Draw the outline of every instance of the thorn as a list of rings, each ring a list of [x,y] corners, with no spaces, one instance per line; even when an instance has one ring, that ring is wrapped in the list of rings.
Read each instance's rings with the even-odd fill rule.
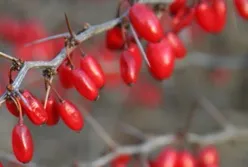
[[[73,36],[74,38],[74,35],[70,25],[68,17],[66,13],[64,13],[67,27],[69,32],[72,38]]]
[[[98,95],[94,101],[97,101],[100,97],[100,95]]]

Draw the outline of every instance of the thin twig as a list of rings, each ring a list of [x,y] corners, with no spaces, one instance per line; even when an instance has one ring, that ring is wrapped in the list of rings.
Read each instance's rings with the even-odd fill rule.
[[[48,37],[35,40],[31,42],[25,44],[24,47],[27,47],[38,44],[52,40],[56,39],[69,37],[71,35],[67,32],[65,33],[64,33],[53,35]]]
[[[222,113],[214,106],[212,102],[210,102],[207,98],[203,97],[201,97],[199,101],[199,102],[204,109],[216,120],[216,122],[222,126],[222,128],[230,127],[234,127]]]
[[[144,140],[146,140],[150,137],[146,135],[140,130],[135,127],[133,127],[133,126],[123,122],[121,124],[120,122],[121,130],[122,130],[126,133],[135,137],[143,141]]]
[[[17,61],[18,59],[7,54],[0,51],[0,57],[2,57],[9,60],[13,61]]]
[[[102,138],[105,143],[111,148],[109,149],[115,149],[118,145],[110,136],[103,127],[99,124],[97,120],[92,117],[90,113],[83,109],[82,108],[82,112],[85,117],[86,120],[91,126],[97,135]]]
[[[157,136],[139,145],[136,145],[124,146],[116,148],[116,150],[106,155],[99,158],[92,162],[84,163],[83,162],[79,163],[78,167],[96,167],[103,166],[107,164],[113,160],[115,158],[122,154],[127,154],[131,155],[138,154],[146,152],[151,152],[156,149],[169,144],[173,142],[175,138],[174,134],[166,134],[168,135]],[[230,129],[225,129],[225,130],[205,135],[200,135],[189,133],[188,136],[188,141],[194,143],[198,143],[202,145],[216,144],[225,142],[233,140],[238,140],[244,138],[248,138],[248,129],[236,129],[238,130]]]

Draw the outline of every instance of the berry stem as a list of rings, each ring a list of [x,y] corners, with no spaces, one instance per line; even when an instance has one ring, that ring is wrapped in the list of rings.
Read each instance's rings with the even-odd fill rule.
[[[187,115],[186,122],[185,120],[184,128],[180,131],[179,132],[177,138],[178,136],[179,142],[179,146],[180,148],[184,148],[184,143],[187,142],[187,135],[190,128],[192,124],[193,120],[193,118],[197,110],[198,104],[198,103],[196,100],[195,103],[194,101],[190,110]]]
[[[8,73],[9,84],[12,84],[13,82],[12,75],[12,71],[13,73],[14,69],[15,68],[11,67]]]
[[[149,136],[145,135],[142,131],[135,127],[133,127],[133,126],[123,122],[121,122],[120,125],[123,131],[128,134],[134,136],[143,141],[149,138]]]
[[[83,109],[82,112],[84,115],[86,120],[91,126],[95,132],[97,134],[98,134],[109,147],[112,150],[114,150],[118,145],[110,136],[102,126],[102,125],[99,124],[87,111]]]
[[[48,83],[48,82],[51,83],[52,83],[53,79],[53,77],[50,77],[50,78],[46,80],[45,78],[45,85],[46,93],[44,103],[44,109],[46,109],[48,99],[51,91],[51,87]]]
[[[54,92],[58,98],[60,102],[63,102],[64,100],[60,94],[58,92],[52,85],[52,83],[50,83],[50,80],[46,78],[45,79],[46,83],[49,85]]]
[[[73,53],[73,51],[70,55],[68,49],[69,49],[66,45],[66,53],[67,57],[66,55],[68,62],[68,63],[71,67],[72,68],[74,67],[73,60],[72,62],[71,56]]]
[[[22,124],[23,124],[23,119],[22,112],[22,108],[20,103],[18,99],[18,98],[11,96],[10,96],[12,100],[15,104],[19,112],[19,123]]]
[[[0,52],[0,56],[11,61],[18,61],[18,59],[7,54],[2,52]]]

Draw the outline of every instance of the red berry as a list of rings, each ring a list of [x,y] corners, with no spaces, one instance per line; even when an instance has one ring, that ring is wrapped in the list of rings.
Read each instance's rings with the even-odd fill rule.
[[[186,27],[191,24],[194,19],[195,13],[195,8],[191,8],[185,7],[186,8],[181,8],[177,13],[175,17],[173,17],[172,22],[172,30],[174,33],[178,33]]]
[[[146,50],[147,56],[148,62],[149,60],[150,65],[149,69],[152,75],[155,79],[162,80],[170,77],[171,76],[174,69],[174,64],[175,56],[173,52],[172,48],[165,38],[160,41],[161,42],[155,43],[148,43]]]
[[[106,32],[106,44],[109,49],[121,49],[123,47],[125,42],[123,38],[122,31],[120,27],[117,26],[111,29]]]
[[[183,152],[179,152],[178,155],[177,166],[175,167],[197,167],[196,164],[195,158],[193,156],[190,152],[186,151],[181,151]]]
[[[212,33],[217,33],[221,32],[224,28],[226,22],[227,10],[227,6],[225,0],[211,0],[207,1],[204,1],[199,4],[196,8],[196,20],[197,20],[199,25],[206,31]]]
[[[71,129],[75,131],[79,131],[83,128],[84,124],[84,120],[82,115],[81,113],[76,106],[69,101],[65,100],[63,101],[58,103],[57,107],[60,115],[65,124]]]
[[[169,9],[171,14],[177,14],[180,9],[184,8],[186,4],[186,0],[175,0],[170,4]]]
[[[155,161],[151,160],[149,160],[148,163],[149,164],[148,167],[159,167]]]
[[[155,161],[155,162],[157,166],[158,167],[177,167],[178,153],[176,149],[172,148],[165,148],[165,149],[161,151],[159,155]]]
[[[124,155],[121,155],[114,159],[111,163],[111,167],[127,167],[128,164],[131,159],[131,156],[127,154],[122,154]]]
[[[47,122],[48,116],[42,105],[40,101],[35,98],[29,91],[25,90],[22,94],[23,98],[20,98],[20,102],[22,107],[29,118],[35,125],[41,125]]]
[[[33,156],[33,151],[34,149],[32,137],[31,133],[27,126],[22,123],[19,123],[13,128],[12,133],[12,147],[15,157],[16,155],[17,160],[23,163],[27,163],[31,161]]]
[[[247,11],[248,7],[248,1],[246,0],[235,0],[233,1],[235,6],[236,6],[237,11],[240,16],[245,19],[248,19],[248,9]]]
[[[214,146],[210,145],[206,147],[203,147],[200,151],[198,155],[198,161],[200,165],[204,167],[208,167],[212,165],[220,166],[219,165],[219,155],[217,150]]]
[[[130,43],[127,49],[127,51],[131,52],[134,58],[136,63],[137,63],[138,69],[140,69],[142,65],[142,56],[138,47],[135,43]]]
[[[102,88],[104,86],[105,82],[105,78],[104,73],[101,66],[93,56],[87,55],[83,57],[80,62],[80,67],[91,79],[95,84],[97,88]]]
[[[140,62],[137,62],[135,58],[136,55],[133,53],[125,49],[121,55],[120,60],[120,70],[121,76],[124,82],[129,85],[130,84],[132,84],[136,82],[140,71]]]
[[[68,62],[66,61],[64,61],[60,66],[58,69],[58,73],[59,79],[62,85],[65,89],[68,89],[73,87],[72,80],[70,77],[72,73],[72,67],[66,63]]]
[[[50,126],[56,125],[58,122],[60,118],[59,115],[59,111],[58,113],[56,101],[53,97],[50,96],[47,101],[47,104],[45,110],[47,112],[48,118],[46,124]],[[44,105],[44,102],[43,103]]]
[[[230,71],[229,69],[221,68],[216,68],[218,69],[213,69],[213,71],[211,71],[210,76],[211,81],[217,86],[222,86],[230,80]]]
[[[77,91],[83,96],[89,100],[93,101],[98,99],[99,93],[98,94],[98,89],[93,81],[83,70],[79,69],[76,69],[72,71],[72,82]]]
[[[17,117],[21,116],[19,114],[18,108],[17,110],[16,104],[10,99],[7,99],[6,102],[6,106],[9,112],[15,116]],[[24,115],[24,112],[22,112],[22,115]]]
[[[167,33],[169,34],[166,34],[165,38],[167,39],[172,48],[174,53],[177,58],[184,58],[186,54],[186,49],[184,45],[177,35],[175,33],[171,32]]]
[[[146,40],[150,42],[157,42],[163,38],[163,30],[159,20],[152,10],[147,6],[145,4],[137,3],[131,7],[131,8],[129,12],[129,18],[131,22],[138,34],[140,36]]]

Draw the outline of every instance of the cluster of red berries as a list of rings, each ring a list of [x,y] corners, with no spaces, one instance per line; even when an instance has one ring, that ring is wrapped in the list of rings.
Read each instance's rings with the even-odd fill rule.
[[[149,167],[219,167],[220,165],[219,155],[217,149],[212,145],[208,145],[199,149],[195,156],[187,150],[177,150],[172,147],[167,147],[163,149],[155,159],[151,160],[149,160]],[[111,163],[111,167],[127,167],[130,162],[132,158],[132,156],[128,154],[123,154],[114,159]]]
[[[214,146],[210,145],[200,149],[196,154],[196,155],[191,154],[188,150],[183,150],[179,151],[171,147],[168,147],[164,149],[160,152],[158,156],[155,160],[151,161],[151,167],[218,167],[220,166],[219,161],[219,155],[217,150]]]
[[[23,116],[26,115],[33,124],[38,126],[45,124],[49,126],[52,126],[57,124],[60,118],[61,118],[66,125],[71,129],[75,131],[79,131],[83,128],[84,124],[84,120],[82,115],[78,108],[72,103],[68,100],[60,99],[57,102],[56,99],[51,96],[48,98],[46,107],[44,109],[42,101],[40,101],[33,95],[29,91],[26,90],[22,91],[20,96],[12,96],[6,100],[6,106],[9,112],[15,116],[19,118],[19,122],[17,124],[13,129],[12,134],[12,145],[14,154],[19,161],[25,163],[29,162],[33,156],[33,152],[34,148],[31,133],[27,126],[25,125],[23,120]]]
[[[162,80],[170,77],[173,71],[174,67],[174,62],[175,58],[183,58],[186,54],[186,50],[182,42],[174,32],[169,32],[164,35],[162,27],[159,20],[151,8],[144,4],[135,3],[130,9],[129,14],[129,19],[131,23],[136,31],[140,39],[142,38],[148,42],[146,49],[147,59],[149,63],[149,70],[153,76],[157,79]],[[113,49],[124,49],[121,55],[120,60],[120,68],[121,76],[123,80],[126,84],[134,84],[137,80],[140,71],[142,66],[142,56],[138,47],[132,37],[128,36],[124,38],[123,27],[117,26],[107,31],[106,36],[106,43],[108,48]]]

